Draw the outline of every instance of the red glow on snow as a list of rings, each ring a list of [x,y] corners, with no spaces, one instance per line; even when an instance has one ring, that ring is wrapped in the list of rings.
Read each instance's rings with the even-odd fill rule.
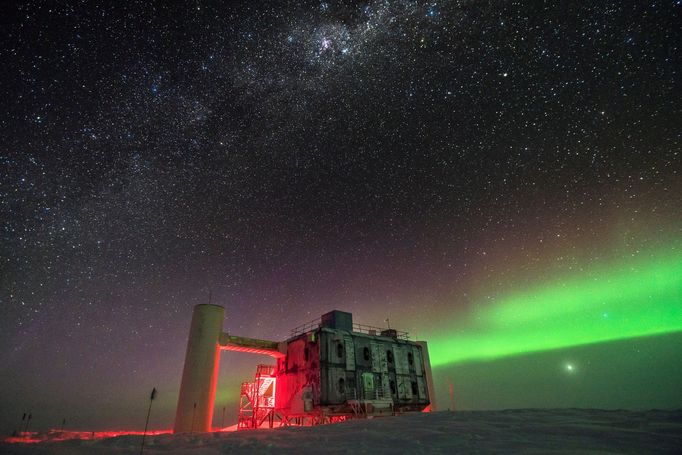
[[[144,431],[130,431],[126,430],[112,431],[70,431],[50,430],[44,433],[33,432],[23,433],[19,436],[8,437],[2,440],[2,442],[9,443],[27,443],[56,442],[70,440],[94,440],[111,438],[121,436],[137,435],[142,436]],[[156,430],[154,431],[147,431],[147,436],[152,436],[164,434],[171,434],[172,430]]]

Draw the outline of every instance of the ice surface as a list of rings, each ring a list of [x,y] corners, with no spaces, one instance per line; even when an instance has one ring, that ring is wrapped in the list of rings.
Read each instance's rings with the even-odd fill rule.
[[[615,411],[572,409],[557,410],[523,410],[425,413],[351,421],[338,424],[314,427],[289,427],[279,429],[185,435],[164,434],[148,436],[144,454],[312,454],[331,453],[342,454],[503,453],[682,453],[682,411]],[[28,444],[16,443],[0,443],[0,454],[110,454],[139,453],[141,435],[127,435],[112,438],[92,440],[77,440]]]

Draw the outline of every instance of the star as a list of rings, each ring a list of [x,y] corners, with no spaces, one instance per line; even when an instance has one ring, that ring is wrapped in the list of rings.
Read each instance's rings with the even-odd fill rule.
[[[325,51],[331,47],[332,43],[332,42],[329,38],[325,37],[321,40],[320,46],[320,50],[323,51]]]
[[[570,8],[546,8],[533,2],[507,2],[498,7],[474,1],[254,2],[198,2],[187,8],[171,2],[123,2],[85,2],[75,9],[62,2],[9,2],[2,28],[8,37],[1,80],[0,263],[0,356],[6,376],[0,375],[0,426],[10,429],[34,399],[46,427],[66,417],[91,415],[82,428],[125,427],[141,395],[136,383],[171,390],[179,381],[192,306],[212,300],[227,307],[226,329],[238,335],[286,340],[290,329],[335,308],[351,312],[358,322],[380,326],[389,307],[391,326],[419,333],[428,343],[439,388],[451,377],[461,384],[463,408],[536,405],[539,387],[547,407],[681,406],[678,349],[682,324],[675,311],[682,246],[680,114],[678,2],[573,2]],[[220,395],[229,403],[233,384],[253,378],[253,360],[240,357],[220,380]],[[564,393],[566,376],[577,379],[584,368],[604,376],[589,383],[579,397]],[[538,362],[549,376],[507,368],[515,360]],[[172,422],[175,396],[159,393],[167,400],[157,422]],[[487,394],[474,370],[480,367],[499,393]],[[587,351],[604,361],[601,370],[577,361]],[[633,353],[627,337],[641,336],[641,354]],[[626,400],[611,393],[610,387],[635,391]],[[524,386],[505,388],[518,373]],[[111,412],[90,414],[105,405]]]

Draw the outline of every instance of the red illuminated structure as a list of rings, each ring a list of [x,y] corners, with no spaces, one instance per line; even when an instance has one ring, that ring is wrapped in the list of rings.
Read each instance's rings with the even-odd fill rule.
[[[275,416],[276,378],[274,365],[264,365],[260,364],[257,368],[255,379],[252,383],[246,382],[242,383],[241,387],[240,406],[238,420],[238,429],[247,429],[260,428],[265,425],[273,429]]]
[[[350,313],[335,310],[310,323],[293,330],[287,341],[277,342],[233,336],[222,332],[223,308],[215,305],[198,305],[194,311],[175,423],[174,432],[211,431],[220,350],[266,354],[276,359],[276,365],[259,365],[253,383],[242,383],[238,426],[239,430],[285,425],[315,425],[365,417],[435,410],[434,390],[426,342],[409,340],[407,332],[355,324]]]

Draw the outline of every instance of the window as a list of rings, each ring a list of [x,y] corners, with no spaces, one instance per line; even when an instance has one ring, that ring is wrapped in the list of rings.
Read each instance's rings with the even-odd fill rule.
[[[307,363],[309,360],[309,348],[307,347],[305,347],[304,352],[304,359]]]
[[[391,394],[394,395],[396,394],[396,385],[395,381],[391,380],[390,382],[390,386]]]
[[[390,349],[386,351],[386,356],[388,363],[393,363],[394,359],[392,349],[391,351]]]
[[[363,352],[363,356],[365,361],[370,361],[371,357],[370,350],[368,347],[364,347]]]
[[[344,354],[344,348],[343,343],[339,343],[341,342],[337,343],[337,355],[339,358],[343,358]]]
[[[345,393],[345,380],[344,378],[340,378],[338,381],[338,390],[341,394]]]
[[[411,382],[412,394],[413,396],[417,396],[418,394],[418,387],[417,382]]]
[[[408,352],[407,357],[408,362],[411,367],[414,363],[414,360],[412,352]]]

